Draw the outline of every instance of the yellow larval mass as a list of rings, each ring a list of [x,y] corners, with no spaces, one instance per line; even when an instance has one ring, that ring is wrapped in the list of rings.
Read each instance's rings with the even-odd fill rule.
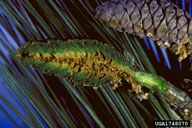
[[[186,57],[192,53],[192,51],[190,49],[192,46],[192,44],[189,39],[187,40],[181,40],[181,42],[178,46],[175,54],[178,55],[179,55],[179,59],[177,60],[181,61],[186,58],[188,58]]]
[[[106,57],[104,57],[101,53],[95,54],[87,53],[81,54],[79,53],[77,54],[73,52],[70,52],[66,54],[60,54],[58,53],[53,55],[48,53],[45,53],[40,56],[39,52],[29,56],[33,59],[43,63],[46,62],[48,62],[56,66],[61,66],[70,69],[75,71],[73,72],[78,72],[78,71],[82,72],[86,72],[88,75],[89,76],[94,76],[97,78],[108,77],[109,79],[110,77],[113,82],[120,80],[122,76],[123,72],[123,71],[118,64],[114,63],[110,58]]]
[[[136,91],[136,93],[140,93],[141,92],[136,85],[140,85],[134,80],[133,80],[129,73],[126,69],[127,68],[123,66],[116,63],[108,57],[105,56],[98,52],[94,54],[84,52],[80,53],[74,53],[71,52],[63,54],[59,53],[54,54],[46,53],[40,55],[39,53],[35,53],[35,54],[29,56],[29,58],[36,60],[42,63],[48,62],[49,63],[54,65],[54,66],[67,68],[71,75],[78,72],[86,72],[89,77],[93,77],[93,76],[97,79],[101,79],[104,77],[108,78],[111,82],[109,83],[114,84],[115,84],[120,80],[125,79],[130,81],[133,87],[133,91]],[[114,88],[115,90],[115,85]]]

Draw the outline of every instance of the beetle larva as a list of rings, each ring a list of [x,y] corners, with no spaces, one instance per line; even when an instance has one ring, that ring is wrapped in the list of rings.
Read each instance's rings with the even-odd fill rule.
[[[18,50],[16,55],[19,60],[23,63],[31,66],[35,68],[48,74],[53,74],[59,77],[66,77],[72,80],[76,84],[81,84],[88,85],[96,87],[102,84],[110,84],[112,85],[123,79],[126,80],[131,81],[133,88],[141,83],[152,90],[157,91],[164,92],[168,89],[168,85],[166,81],[162,79],[155,75],[147,73],[136,71],[130,68],[133,59],[129,56],[124,56],[119,52],[113,48],[108,45],[100,43],[95,40],[69,40],[64,42],[62,41],[48,41],[48,43],[36,42],[28,43]]]
[[[123,79],[129,81],[132,85],[133,91],[140,95],[144,93],[140,90],[142,85],[148,88],[153,91],[161,93],[165,95],[167,100],[180,108],[180,112],[184,117],[188,118],[191,113],[191,104],[192,100],[188,98],[186,94],[172,86],[169,86],[168,82],[162,78],[156,75],[145,72],[139,71],[135,69],[131,69],[131,65],[133,64],[131,56],[124,56],[114,48],[108,45],[100,43],[95,40],[73,40],[63,41],[55,40],[51,40],[47,42],[34,42],[25,44],[24,46],[18,49],[16,55],[19,60],[23,63],[31,66],[47,74],[54,75],[58,77],[65,77],[69,79],[76,85],[85,85],[95,87],[106,84],[111,85],[116,87],[116,84]]]
[[[78,40],[58,41],[51,40],[47,42],[49,43],[43,42],[36,42],[28,43],[18,50],[16,55],[19,60],[23,63],[31,66],[47,74],[52,74],[58,77],[66,77],[72,80],[75,84],[84,85],[89,85],[95,87],[99,86],[101,84],[110,84],[116,83],[124,77],[128,77],[128,74],[124,70],[125,68],[131,66],[132,60],[129,56],[125,57],[111,47],[98,42],[95,40]]]
[[[192,54],[192,22],[191,18],[187,12],[181,10],[177,5],[170,3],[166,0],[159,0],[161,1],[153,0],[110,0],[100,5],[102,6],[97,7],[96,12],[96,18],[103,23],[107,25],[120,32],[126,32],[130,34],[136,35],[142,38],[146,38],[151,39],[158,42],[156,43],[165,47],[166,48],[168,47],[177,55],[179,55],[179,61],[184,60],[187,56]]]

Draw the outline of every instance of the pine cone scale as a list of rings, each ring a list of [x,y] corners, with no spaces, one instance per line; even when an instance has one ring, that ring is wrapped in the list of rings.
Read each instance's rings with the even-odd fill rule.
[[[177,54],[179,54],[179,60],[186,58],[185,53],[191,53],[191,48],[187,48],[183,45],[185,41],[190,47],[192,43],[192,20],[188,13],[179,8],[177,5],[169,3],[167,0],[163,0],[159,1],[155,0],[111,0],[104,3],[104,4],[97,8],[96,13],[96,18],[105,23],[109,26],[118,31],[122,32],[126,32],[130,34],[136,35],[142,38],[146,37],[155,41],[164,41],[160,44],[165,47],[168,46],[173,51],[177,51]],[[110,14],[104,14],[108,12]],[[109,16],[111,18],[105,18]],[[107,21],[110,19],[109,23]]]

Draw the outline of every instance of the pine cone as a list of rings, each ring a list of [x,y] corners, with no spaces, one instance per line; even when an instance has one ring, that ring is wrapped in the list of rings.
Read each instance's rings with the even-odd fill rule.
[[[179,54],[179,62],[185,58],[192,53],[192,22],[191,18],[188,13],[180,9],[176,4],[170,3],[166,0],[159,0],[161,1],[153,0],[110,0],[100,5],[96,10],[96,18],[103,23],[107,25],[120,32],[126,32],[130,34],[136,35],[142,38],[147,38],[156,41],[160,45],[165,47],[163,48],[168,48],[177,55]]]

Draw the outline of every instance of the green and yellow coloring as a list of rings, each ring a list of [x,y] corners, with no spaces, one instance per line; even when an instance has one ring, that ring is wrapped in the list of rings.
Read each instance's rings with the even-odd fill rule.
[[[131,58],[125,57],[118,52],[113,48],[98,42],[95,40],[69,40],[65,42],[56,40],[58,41],[48,41],[48,43],[42,42],[36,42],[28,43],[18,50],[16,55],[22,63],[29,65],[47,74],[52,74],[58,77],[66,77],[72,80],[77,84],[81,84],[93,86],[95,87],[100,85],[109,83],[113,84],[120,80],[127,75],[125,72],[125,68],[130,66],[131,62]]]
[[[19,60],[23,63],[31,66],[47,74],[54,75],[58,77],[65,77],[73,81],[75,85],[84,85],[96,87],[103,85],[109,84],[116,88],[116,84],[123,79],[129,81],[132,85],[134,91],[141,85],[145,86],[154,91],[162,92],[166,92],[168,89],[168,84],[166,81],[155,75],[143,72],[136,71],[130,68],[132,64],[133,59],[129,56],[124,56],[119,52],[115,49],[109,45],[103,44],[95,40],[73,40],[63,41],[55,40],[51,40],[47,42],[34,42],[26,44],[17,51],[16,55]]]
[[[154,74],[151,74],[139,71],[135,71],[133,74],[133,78],[134,78],[140,83],[143,85],[144,85],[148,88],[154,91],[160,92],[163,93],[167,91],[168,89],[169,84],[162,78]]]

